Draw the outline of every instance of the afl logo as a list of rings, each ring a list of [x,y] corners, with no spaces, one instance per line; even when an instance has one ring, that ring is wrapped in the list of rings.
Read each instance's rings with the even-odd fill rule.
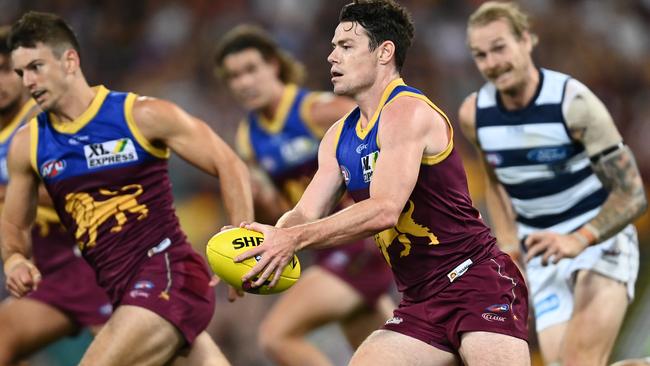
[[[65,160],[49,160],[41,165],[41,176],[44,178],[53,178],[59,175],[66,168],[66,164]]]
[[[348,169],[345,166],[341,165],[340,167],[341,173],[344,179],[346,186],[349,185],[350,179],[350,173]]]

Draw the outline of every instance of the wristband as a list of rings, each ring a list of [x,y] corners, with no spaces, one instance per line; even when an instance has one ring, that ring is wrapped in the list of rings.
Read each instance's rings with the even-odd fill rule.
[[[598,234],[595,228],[590,224],[586,224],[576,231],[574,234],[577,234],[576,237],[588,246],[592,245],[598,242]]]

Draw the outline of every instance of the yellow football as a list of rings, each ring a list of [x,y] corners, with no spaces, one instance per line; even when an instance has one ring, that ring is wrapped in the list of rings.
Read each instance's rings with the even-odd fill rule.
[[[270,280],[260,287],[252,288],[249,283],[242,283],[241,278],[245,274],[260,260],[259,256],[255,258],[249,258],[244,261],[236,264],[233,259],[239,255],[259,245],[263,242],[264,238],[263,234],[255,231],[237,227],[222,231],[214,235],[209,241],[206,248],[206,253],[209,264],[213,272],[223,280],[235,288],[243,290],[250,293],[261,294],[271,294],[281,292],[289,288],[299,279],[301,271],[298,259],[295,255],[290,263],[286,265],[277,284],[272,288],[268,287]]]

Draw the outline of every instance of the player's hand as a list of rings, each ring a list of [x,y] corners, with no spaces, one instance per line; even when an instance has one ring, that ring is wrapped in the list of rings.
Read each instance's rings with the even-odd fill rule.
[[[526,257],[526,262],[528,262],[537,255],[543,255],[541,264],[545,266],[550,262],[554,264],[558,263],[562,258],[573,258],[580,254],[588,245],[571,235],[566,235],[549,232],[538,232],[528,235],[524,243],[528,250]]]
[[[242,282],[246,282],[251,281],[251,287],[258,287],[264,284],[270,279],[269,287],[274,287],[277,283],[285,266],[293,259],[298,244],[297,240],[289,235],[287,230],[261,224],[255,222],[248,224],[242,224],[244,228],[262,233],[264,236],[264,242],[260,245],[238,256],[233,261],[240,262],[253,257],[257,258],[257,264],[247,273],[242,278]]]
[[[244,291],[242,290],[235,289],[235,288],[229,285],[228,286],[228,297],[227,297],[229,302],[233,302],[237,300],[239,298],[244,297]]]
[[[27,259],[23,258],[10,263],[5,263],[6,287],[12,296],[19,298],[23,297],[32,290],[36,290],[41,278],[41,274],[33,263]]]

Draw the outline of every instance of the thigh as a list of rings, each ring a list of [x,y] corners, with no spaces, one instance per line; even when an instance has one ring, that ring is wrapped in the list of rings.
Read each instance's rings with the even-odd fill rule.
[[[191,347],[176,355],[172,360],[169,366],[229,366],[230,364],[225,357],[219,348],[214,342],[210,335],[204,331],[197,337]]]
[[[445,366],[458,365],[459,361],[455,355],[427,344],[417,339],[395,332],[387,330],[378,330],[371,334],[362,344],[354,354],[350,362],[349,366],[383,365],[381,366]]]
[[[8,299],[0,304],[0,340],[13,349],[15,355],[24,356],[28,355],[63,337],[74,334],[79,328],[66,315],[56,308],[42,302],[26,298],[19,299]]]
[[[545,329],[537,334],[543,359],[548,364],[555,362],[560,362],[562,347],[564,343],[564,339],[568,325],[568,321],[545,328]]]
[[[169,361],[185,342],[181,333],[169,322],[150,310],[134,306],[123,305],[118,308],[96,337],[85,354],[80,364],[85,366],[126,365],[162,365]]]
[[[303,275],[300,280],[277,301],[264,320],[262,334],[289,335],[302,335],[320,326],[330,322],[342,320],[364,304],[360,295],[349,286],[334,275],[316,266],[311,266]]]
[[[461,344],[459,351],[464,364],[468,366],[480,365],[483,366],[491,366],[514,365],[520,366],[531,365],[528,343],[522,339],[502,334],[483,332],[470,332],[462,335]]]
[[[575,351],[582,352],[592,351],[604,357],[610,353],[622,323],[628,303],[627,289],[625,284],[591,271],[578,271],[575,287],[575,299],[574,312],[567,328],[564,346],[568,355]]]
[[[365,338],[375,330],[379,329],[392,315],[395,305],[392,299],[389,295],[384,295],[379,298],[374,307],[365,306],[341,321],[342,330],[353,349],[358,348]]]

